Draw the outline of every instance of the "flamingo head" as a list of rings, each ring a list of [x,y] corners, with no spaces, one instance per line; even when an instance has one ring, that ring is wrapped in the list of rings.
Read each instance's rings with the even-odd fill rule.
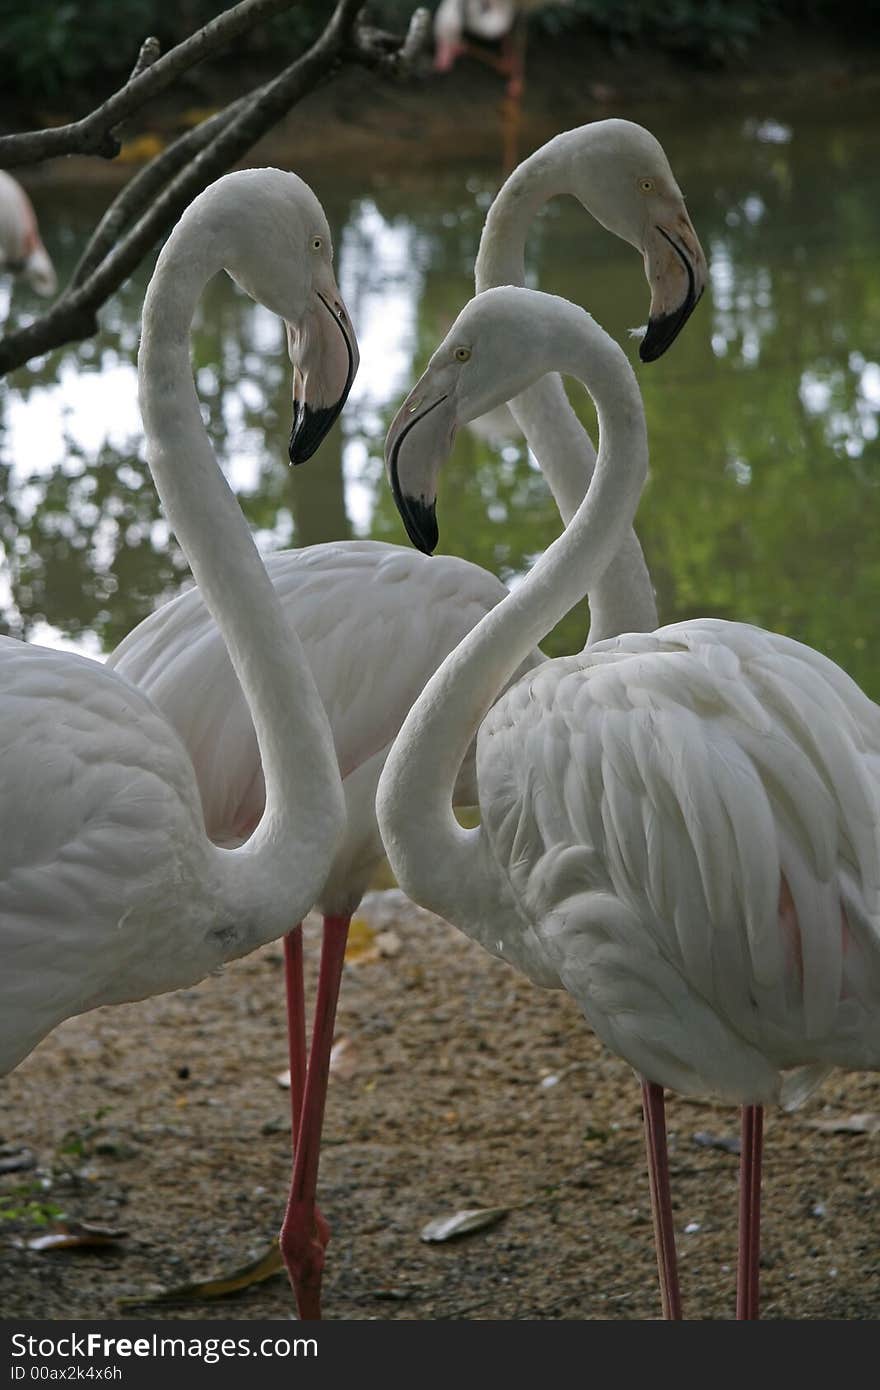
[[[357,340],[333,273],[331,233],[322,206],[309,187],[295,175],[278,169],[242,170],[221,179],[206,192],[221,191],[224,215],[222,235],[230,246],[223,258],[228,273],[247,293],[286,321],[289,356],[293,365],[293,423],[289,446],[290,461],[296,465],[311,457],[342,410],[360,363]]]
[[[646,277],[652,290],[648,328],[639,348],[642,362],[654,361],[668,349],[688,319],[704,291],[708,273],[706,260],[669,162],[658,140],[648,131],[631,121],[611,119],[590,124],[558,138],[569,168],[566,186],[604,227],[635,247],[643,255]]]
[[[386,469],[396,504],[411,542],[424,553],[431,554],[440,539],[436,518],[436,496],[440,472],[451,451],[457,429],[517,395],[546,371],[566,370],[578,360],[569,346],[589,323],[614,352],[620,352],[584,311],[562,299],[536,291],[507,286],[479,293],[463,309],[417,383],[398,410],[387,435],[385,449]]]

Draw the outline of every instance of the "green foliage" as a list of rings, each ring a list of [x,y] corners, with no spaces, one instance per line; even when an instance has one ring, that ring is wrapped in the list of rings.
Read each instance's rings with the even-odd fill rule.
[[[231,0],[183,0],[172,6],[157,0],[35,0],[24,6],[17,0],[0,0],[0,51],[5,99],[35,108],[44,102],[82,105],[114,90],[129,75],[143,37],[154,33],[165,51],[231,6]],[[702,62],[721,62],[744,54],[771,22],[784,17],[805,27],[833,21],[838,26],[865,28],[869,6],[847,0],[832,7],[831,0],[814,0],[806,5],[789,0],[569,0],[540,9],[532,18],[532,30],[548,37],[601,34],[616,46],[665,49]],[[331,12],[331,0],[301,0],[234,46],[233,61],[269,62],[277,70],[279,57],[292,57],[316,37]],[[374,0],[364,8],[369,20],[395,31],[404,30],[418,0]]]
[[[655,46],[705,61],[722,61],[742,54],[767,24],[780,16],[780,5],[775,0],[701,0],[573,0],[562,10],[552,9],[546,21],[556,27],[586,20],[615,43],[635,47]]]
[[[0,1195],[0,1222],[6,1221],[20,1223],[28,1226],[45,1227],[62,1216],[63,1212],[56,1204],[46,1199],[39,1179],[17,1186],[9,1192]]]
[[[123,72],[133,66],[142,37],[156,30],[155,22],[162,7],[150,0],[93,0],[87,5],[39,0],[24,6],[5,1],[0,8],[0,57],[7,80],[7,95],[25,97],[31,93],[51,100],[98,79],[104,73]]]
[[[89,0],[88,4],[39,0],[23,6],[15,0],[0,0],[0,63],[4,72],[5,99],[88,102],[109,94],[130,74],[142,41],[148,35],[158,36],[164,53],[233,5],[222,0],[184,0],[173,7],[158,0]],[[291,58],[318,33],[330,9],[323,0],[304,0],[234,45],[234,59],[283,56],[289,46]]]

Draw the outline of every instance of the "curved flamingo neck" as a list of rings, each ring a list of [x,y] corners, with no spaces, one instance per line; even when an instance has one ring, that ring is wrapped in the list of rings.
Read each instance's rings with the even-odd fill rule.
[[[592,590],[629,531],[647,473],[647,443],[642,402],[633,372],[620,348],[582,312],[568,305],[558,307],[559,324],[554,323],[553,369],[567,371],[585,381],[599,411],[600,447],[596,469],[584,500],[564,533],[550,546],[521,584],[479,623],[444,662],[409,713],[389,757],[379,787],[377,810],[386,850],[401,887],[413,898],[461,926],[492,898],[480,831],[463,831],[452,814],[452,796],[458,770],[483,718],[503,687],[535,645],[585,592]]]
[[[588,181],[583,169],[589,158],[587,138],[582,130],[557,135],[517,167],[501,188],[486,218],[475,267],[476,293],[499,285],[525,285],[525,245],[530,227],[542,206],[553,197],[574,191],[573,159],[580,160],[580,184]],[[596,454],[591,438],[570,403],[559,374],[548,374],[508,403],[510,409],[540,467],[552,493],[564,525],[568,525],[583,500],[596,464]],[[636,534],[631,528],[617,555],[595,585],[590,598],[591,623],[587,644],[628,631],[651,631],[657,626],[658,616],[648,569]]]
[[[312,905],[321,887],[344,823],[344,802],[329,725],[299,641],[288,625],[238,504],[222,474],[203,425],[189,360],[189,335],[196,304],[207,281],[224,267],[225,251],[220,230],[201,220],[175,230],[163,249],[145,299],[141,345],[138,360],[140,402],[147,436],[148,463],[162,504],[225,643],[252,716],[265,775],[266,803],[263,817],[250,842],[239,851],[215,851],[217,861],[235,878],[242,867],[257,868],[267,901],[276,888],[292,895],[287,905],[292,922]]]

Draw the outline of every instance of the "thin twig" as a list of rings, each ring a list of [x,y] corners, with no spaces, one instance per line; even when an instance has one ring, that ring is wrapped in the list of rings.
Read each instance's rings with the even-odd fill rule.
[[[126,84],[86,117],[64,126],[0,137],[0,167],[9,168],[68,154],[91,154],[113,159],[120,149],[113,132],[118,124],[167,87],[184,72],[266,19],[291,7],[295,0],[242,0],[239,4],[217,16],[165,55],[129,79]]]
[[[161,55],[161,47],[158,39],[154,36],[148,36],[142,43],[134,66],[128,80],[129,84],[157,62]],[[129,122],[121,121],[112,131],[113,138],[121,144],[124,138]]]
[[[358,24],[354,32],[350,56],[365,66],[395,76],[406,76],[416,70],[419,60],[426,49],[431,29],[431,12],[425,8],[418,8],[411,17],[406,36],[402,43],[398,36],[363,24]]]

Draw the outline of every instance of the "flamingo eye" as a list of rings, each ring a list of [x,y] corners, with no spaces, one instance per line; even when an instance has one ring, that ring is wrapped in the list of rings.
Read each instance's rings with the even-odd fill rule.
[[[323,239],[319,236],[313,237],[311,245],[313,250],[318,251],[322,249],[323,245]]]
[[[654,180],[646,177],[639,180],[639,187],[641,192],[646,194],[654,192],[655,187]]]
[[[455,349],[454,354],[455,360],[462,363],[467,362],[471,356],[471,350],[463,345]]]

